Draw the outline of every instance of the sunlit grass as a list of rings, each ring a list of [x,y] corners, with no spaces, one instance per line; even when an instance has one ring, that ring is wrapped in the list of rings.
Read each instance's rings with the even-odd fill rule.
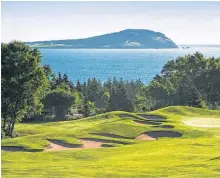
[[[20,146],[30,149],[36,149],[41,150],[50,143],[45,139],[54,139],[61,140],[68,143],[80,143],[80,138],[95,138],[118,141],[122,141],[129,144],[111,144],[116,146],[112,148],[102,148],[82,150],[74,150],[54,152],[8,152],[2,151],[2,176],[15,178],[20,177],[36,178],[37,177],[62,177],[67,178],[74,177],[135,177],[139,178],[154,177],[200,177],[213,177],[220,177],[220,128],[202,128],[185,125],[183,121],[199,117],[206,118],[218,118],[220,115],[220,111],[213,111],[179,106],[181,107],[168,107],[150,113],[163,116],[167,118],[165,124],[175,126],[171,129],[155,127],[151,125],[141,125],[134,122],[134,120],[147,120],[132,113],[126,113],[131,116],[120,118],[118,115],[126,112],[112,112],[75,121],[56,122],[36,124],[20,124],[16,125],[16,132],[20,133],[21,137],[3,140],[1,145]],[[183,137],[177,138],[165,138],[154,141],[143,141],[132,139],[144,132],[153,130],[172,130],[183,134]],[[127,137],[129,138],[117,138],[92,134],[94,133],[107,133]]]

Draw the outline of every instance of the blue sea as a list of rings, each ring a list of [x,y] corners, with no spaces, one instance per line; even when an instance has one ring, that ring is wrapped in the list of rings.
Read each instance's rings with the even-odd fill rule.
[[[197,51],[201,52],[207,57],[220,57],[220,47],[194,47],[187,49],[40,49],[42,56],[42,64],[49,64],[52,68],[53,72],[57,73],[60,72],[63,74],[66,73],[71,81],[75,83],[78,79],[81,81],[85,81],[89,78],[95,77],[103,82],[107,80],[109,77],[113,77],[122,78],[128,80],[135,80],[139,79],[146,84],[151,81],[153,77],[161,71],[164,64],[169,60],[174,59],[179,56],[183,56],[188,54],[192,54]]]

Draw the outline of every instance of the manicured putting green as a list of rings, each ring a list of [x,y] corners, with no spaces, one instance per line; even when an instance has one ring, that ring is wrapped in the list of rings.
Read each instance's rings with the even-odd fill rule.
[[[184,122],[185,124],[191,126],[196,127],[211,128],[216,128],[220,127],[220,118],[192,118],[194,119],[186,120]]]

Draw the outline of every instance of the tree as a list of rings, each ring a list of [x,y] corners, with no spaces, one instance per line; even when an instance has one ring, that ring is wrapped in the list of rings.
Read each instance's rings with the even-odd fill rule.
[[[57,85],[61,84],[63,81],[62,75],[59,71],[57,81]]]
[[[64,119],[67,112],[74,103],[75,100],[74,95],[67,91],[63,89],[58,89],[60,88],[53,90],[48,93],[43,99],[44,106],[46,110],[50,110],[53,114],[54,111],[56,118],[55,116],[56,120],[62,120]]]
[[[63,80],[65,83],[69,83],[69,82],[67,74],[64,74],[63,76]]]
[[[108,107],[108,104],[110,96],[109,92],[105,92],[101,97],[102,103],[103,103],[103,107],[106,108]]]
[[[88,93],[86,88],[86,84],[84,83],[83,87],[84,85],[83,89],[84,87],[84,91],[83,96],[84,94],[83,101],[83,107],[82,112],[84,116],[84,117],[88,117],[90,114],[90,110],[88,97]]]
[[[108,109],[109,111],[116,110],[133,111],[133,108],[131,100],[129,100],[127,94],[124,84],[123,80],[120,80],[119,82],[115,79],[113,79],[113,86],[110,92],[110,96],[109,100]]]
[[[43,68],[46,75],[49,81],[50,77],[51,79],[52,74],[52,70],[50,66],[51,65],[44,65]]]
[[[99,108],[103,107],[103,103],[104,104],[101,99],[101,97],[103,93],[103,89],[100,81],[97,81],[96,78],[91,78],[93,79],[88,79],[87,85],[88,93],[88,100],[92,102],[95,102],[96,107]]]
[[[196,107],[202,107],[202,102],[201,95],[198,90],[194,84],[192,80],[189,76],[186,76],[181,82],[177,91],[179,98],[180,104],[182,105],[186,105]]]
[[[39,99],[43,96],[42,92],[47,85],[47,78],[45,74],[44,69],[40,65],[41,61],[40,52],[36,49],[31,50],[28,46],[21,42],[14,41],[7,44],[3,43],[1,44],[2,76],[1,85],[2,83],[2,90],[1,94],[2,98],[2,117],[3,123],[2,127],[6,135],[13,136],[14,127],[16,121],[22,119],[28,112],[31,108],[29,104],[31,103],[33,113],[34,112],[38,112],[38,110],[33,110],[35,104],[39,103]]]
[[[198,107],[211,106],[218,107],[220,99],[220,62],[220,58],[205,58],[201,53],[197,52],[192,55],[187,55],[183,57],[178,57],[177,59],[169,61],[164,66],[160,74],[155,76],[148,87],[151,97],[157,104],[153,107],[158,108],[170,105],[185,105]]]
[[[82,86],[79,80],[77,80],[76,89],[78,92],[82,92],[83,91]]]

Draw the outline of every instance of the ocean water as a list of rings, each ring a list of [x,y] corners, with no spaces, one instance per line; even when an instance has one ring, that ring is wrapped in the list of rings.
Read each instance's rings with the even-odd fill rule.
[[[179,56],[183,56],[188,54],[192,54],[197,51],[202,52],[205,56],[210,57],[220,57],[220,47],[194,47],[187,49],[121,49],[40,49],[42,56],[42,64],[49,64],[52,68],[53,72],[57,73],[60,72],[63,74],[66,73],[71,81],[75,83],[78,79],[81,81],[85,81],[89,78],[95,77],[103,82],[107,80],[109,77],[113,77],[122,78],[128,80],[135,80],[139,79],[146,84],[151,81],[154,76],[160,72],[164,64],[169,60],[174,59]]]

